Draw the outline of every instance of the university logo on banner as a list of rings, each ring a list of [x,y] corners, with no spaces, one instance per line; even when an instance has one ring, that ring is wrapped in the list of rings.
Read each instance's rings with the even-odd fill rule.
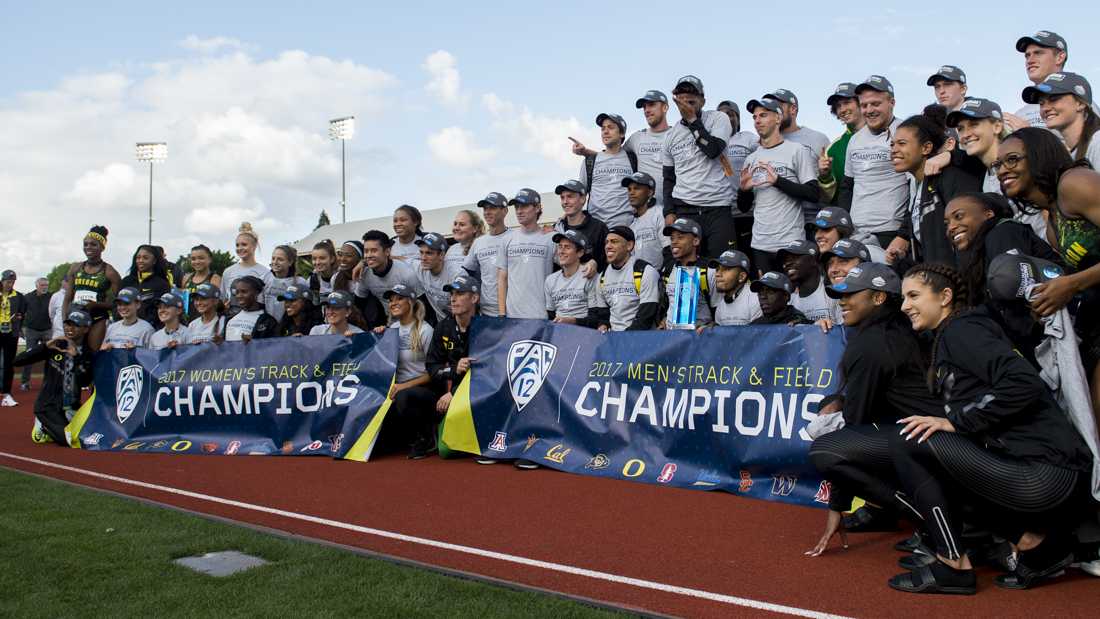
[[[512,343],[508,353],[508,375],[511,394],[519,412],[531,401],[541,388],[554,363],[558,347],[547,343],[531,340],[523,340]]]
[[[130,365],[120,370],[116,381],[116,415],[120,423],[124,423],[136,409],[141,399],[143,384],[143,369],[141,365]]]

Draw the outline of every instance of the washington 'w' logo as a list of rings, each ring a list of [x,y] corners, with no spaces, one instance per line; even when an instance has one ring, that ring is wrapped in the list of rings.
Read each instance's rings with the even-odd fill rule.
[[[550,370],[556,357],[557,348],[550,344],[532,340],[525,340],[512,343],[508,355],[508,376],[512,396],[517,406],[517,412],[522,410],[533,398],[537,394]]]
[[[124,423],[136,409],[141,398],[143,383],[143,368],[139,365],[132,365],[124,368],[119,372],[116,384],[116,414],[120,423]]]

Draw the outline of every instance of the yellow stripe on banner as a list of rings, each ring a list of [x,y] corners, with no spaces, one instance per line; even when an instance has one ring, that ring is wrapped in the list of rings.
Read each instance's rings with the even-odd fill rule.
[[[95,391],[93,390],[91,395],[76,412],[65,429],[66,435],[72,448],[81,449],[80,437],[80,433],[92,410],[95,398]]]
[[[450,450],[465,452],[481,456],[481,451],[476,434],[472,412],[470,397],[470,389],[471,369],[464,377],[453,397],[444,420],[444,429],[442,435],[442,440]]]
[[[367,426],[343,458],[349,460],[364,462],[368,461],[377,440],[382,424],[391,405],[392,400],[387,397]],[[391,379],[391,388],[395,379]]]

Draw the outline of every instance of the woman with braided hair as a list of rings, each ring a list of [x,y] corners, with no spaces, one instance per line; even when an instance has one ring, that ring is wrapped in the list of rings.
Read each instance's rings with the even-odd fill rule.
[[[1068,532],[1083,498],[1092,459],[1086,446],[1031,364],[1016,352],[985,306],[966,309],[967,288],[959,271],[942,265],[923,264],[910,268],[902,282],[903,310],[915,331],[935,333],[928,378],[929,388],[942,398],[946,417],[910,416],[899,420],[900,432],[891,436],[891,453],[899,483],[932,540],[937,560],[890,579],[889,586],[905,592],[975,594],[976,578],[962,538],[962,496],[973,511],[966,519],[1010,540],[1019,554],[1016,569],[995,579],[1000,588],[1023,589],[1060,574],[1072,561],[1072,539]]]
[[[110,311],[114,309],[113,298],[122,287],[120,275],[114,267],[102,259],[102,254],[107,245],[108,228],[96,225],[92,227],[83,239],[83,251],[86,258],[83,262],[72,263],[66,278],[72,283],[67,290],[62,309],[62,316],[68,316],[73,309],[83,309],[89,313],[93,321],[87,336],[87,344],[89,349],[98,351],[104,340]]]

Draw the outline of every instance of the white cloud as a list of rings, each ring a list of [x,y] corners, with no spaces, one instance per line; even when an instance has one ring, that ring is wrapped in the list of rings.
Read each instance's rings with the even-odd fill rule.
[[[71,190],[62,196],[64,200],[77,203],[74,205],[101,208],[121,205],[130,197],[135,185],[136,174],[133,168],[129,165],[121,163],[112,163],[101,169],[87,171],[76,180]]]
[[[476,147],[473,134],[469,131],[460,127],[452,126],[443,129],[428,137],[428,147],[435,158],[444,163],[458,167],[474,167],[482,165],[494,157],[495,153],[492,149]]]
[[[594,126],[590,127],[584,126],[574,117],[563,118],[537,114],[526,106],[522,106],[503,99],[494,93],[488,93],[482,96],[482,104],[493,118],[493,126],[503,134],[505,138],[516,144],[522,151],[539,155],[556,163],[564,169],[573,170],[579,166],[579,158],[571,152],[572,144],[568,138],[573,137],[590,146],[597,148],[600,143],[598,130]]]
[[[451,54],[444,50],[438,50],[427,57],[421,66],[430,75],[430,80],[425,88],[428,92],[436,97],[442,102],[449,105],[463,105],[467,98],[461,91],[461,80],[457,65],[457,59]]]
[[[247,48],[239,39],[221,36],[217,36],[208,38],[201,38],[193,34],[188,36],[179,43],[182,48],[205,54],[213,53],[221,50],[225,48],[236,50],[242,50]]]

